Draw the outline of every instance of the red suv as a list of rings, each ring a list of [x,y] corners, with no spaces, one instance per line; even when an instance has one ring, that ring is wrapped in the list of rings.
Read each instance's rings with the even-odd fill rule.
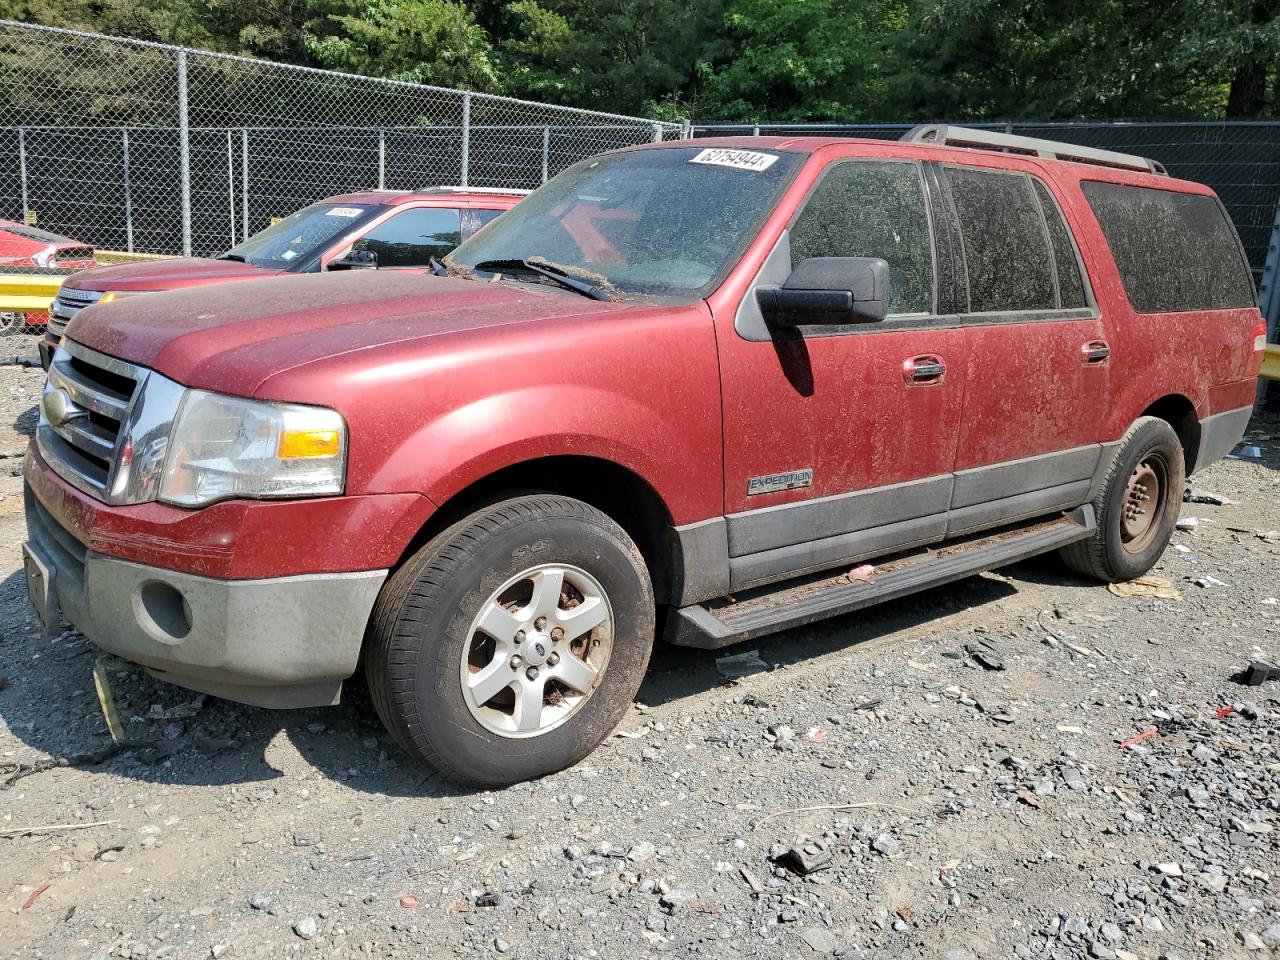
[[[45,369],[69,320],[83,307],[100,302],[110,302],[139,294],[238,280],[371,266],[386,267],[427,266],[432,258],[442,257],[488,222],[517,203],[529,191],[486,188],[439,187],[418,191],[368,191],[326,198],[280,220],[216,258],[157,259],[103,267],[67,279],[51,307],[48,333],[39,348]]]
[[[250,703],[280,707],[335,703],[345,680],[362,664],[379,716],[411,755],[465,781],[495,785],[555,771],[586,756],[624,715],[641,681],[656,637],[711,649],[860,608],[1051,550],[1075,570],[1107,582],[1134,578],[1153,566],[1172,535],[1186,475],[1231,451],[1249,419],[1264,336],[1245,254],[1216,196],[1142,158],[984,132],[927,127],[901,141],[753,138],[658,144],[598,156],[571,167],[452,254],[436,272],[280,279],[149,297],[78,314],[53,361],[25,471],[29,594],[49,629],[64,615],[97,644],[177,684]]]

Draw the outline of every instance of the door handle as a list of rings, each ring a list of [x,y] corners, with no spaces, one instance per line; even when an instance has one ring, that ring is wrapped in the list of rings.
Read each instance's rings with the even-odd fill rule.
[[[927,385],[940,383],[944,378],[946,367],[941,358],[935,355],[920,355],[904,361],[902,366],[904,381],[909,385]]]
[[[1105,341],[1095,340],[1082,345],[1082,360],[1085,365],[1103,365],[1108,361],[1110,354],[1110,347]]]

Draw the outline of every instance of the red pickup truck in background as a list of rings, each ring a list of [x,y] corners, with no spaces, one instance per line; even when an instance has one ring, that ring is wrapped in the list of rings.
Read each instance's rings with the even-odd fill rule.
[[[489,188],[436,187],[413,191],[365,191],[332,197],[311,205],[275,223],[216,258],[167,258],[114,265],[87,271],[65,281],[51,308],[48,332],[39,348],[45,369],[70,319],[83,307],[147,293],[225,282],[372,265],[370,260],[345,261],[352,250],[373,254],[379,267],[426,266],[433,257],[440,258],[521,199],[529,191]]]
[[[1113,582],[1144,574],[1164,551],[1177,517],[1185,476],[1231,451],[1250,416],[1265,334],[1243,250],[1216,196],[1140,157],[973,130],[921,127],[898,142],[810,138],[746,138],[656,144],[598,156],[569,167],[431,271],[281,278],[136,298],[79,312],[53,360],[25,470],[28,593],[49,630],[65,617],[97,644],[179,685],[276,708],[331,704],[360,664],[382,720],[412,756],[466,782],[502,785],[580,761],[629,709],[659,633],[672,642],[714,648],[837,615],[1051,550],[1084,575]],[[870,562],[876,575],[850,577],[850,566]]]

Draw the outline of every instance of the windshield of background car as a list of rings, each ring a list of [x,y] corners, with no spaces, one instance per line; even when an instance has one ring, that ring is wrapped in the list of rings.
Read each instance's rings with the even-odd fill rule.
[[[321,203],[304,208],[257,233],[228,251],[229,258],[242,258],[251,265],[285,270],[307,263],[348,231],[363,221],[368,213],[376,208],[370,205]]]
[[[578,164],[561,173],[459,247],[446,262],[465,268],[490,260],[541,258],[582,278],[602,277],[623,293],[702,297],[723,279],[757,231],[803,157],[781,151],[690,147],[639,150],[601,156]]]

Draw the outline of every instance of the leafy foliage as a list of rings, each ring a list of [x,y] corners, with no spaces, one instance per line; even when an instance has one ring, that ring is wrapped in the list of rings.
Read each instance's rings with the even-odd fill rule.
[[[830,0],[255,0],[0,0],[0,16],[369,74],[627,113],[729,120],[869,120],[1109,117],[1280,117],[1280,0]]]

